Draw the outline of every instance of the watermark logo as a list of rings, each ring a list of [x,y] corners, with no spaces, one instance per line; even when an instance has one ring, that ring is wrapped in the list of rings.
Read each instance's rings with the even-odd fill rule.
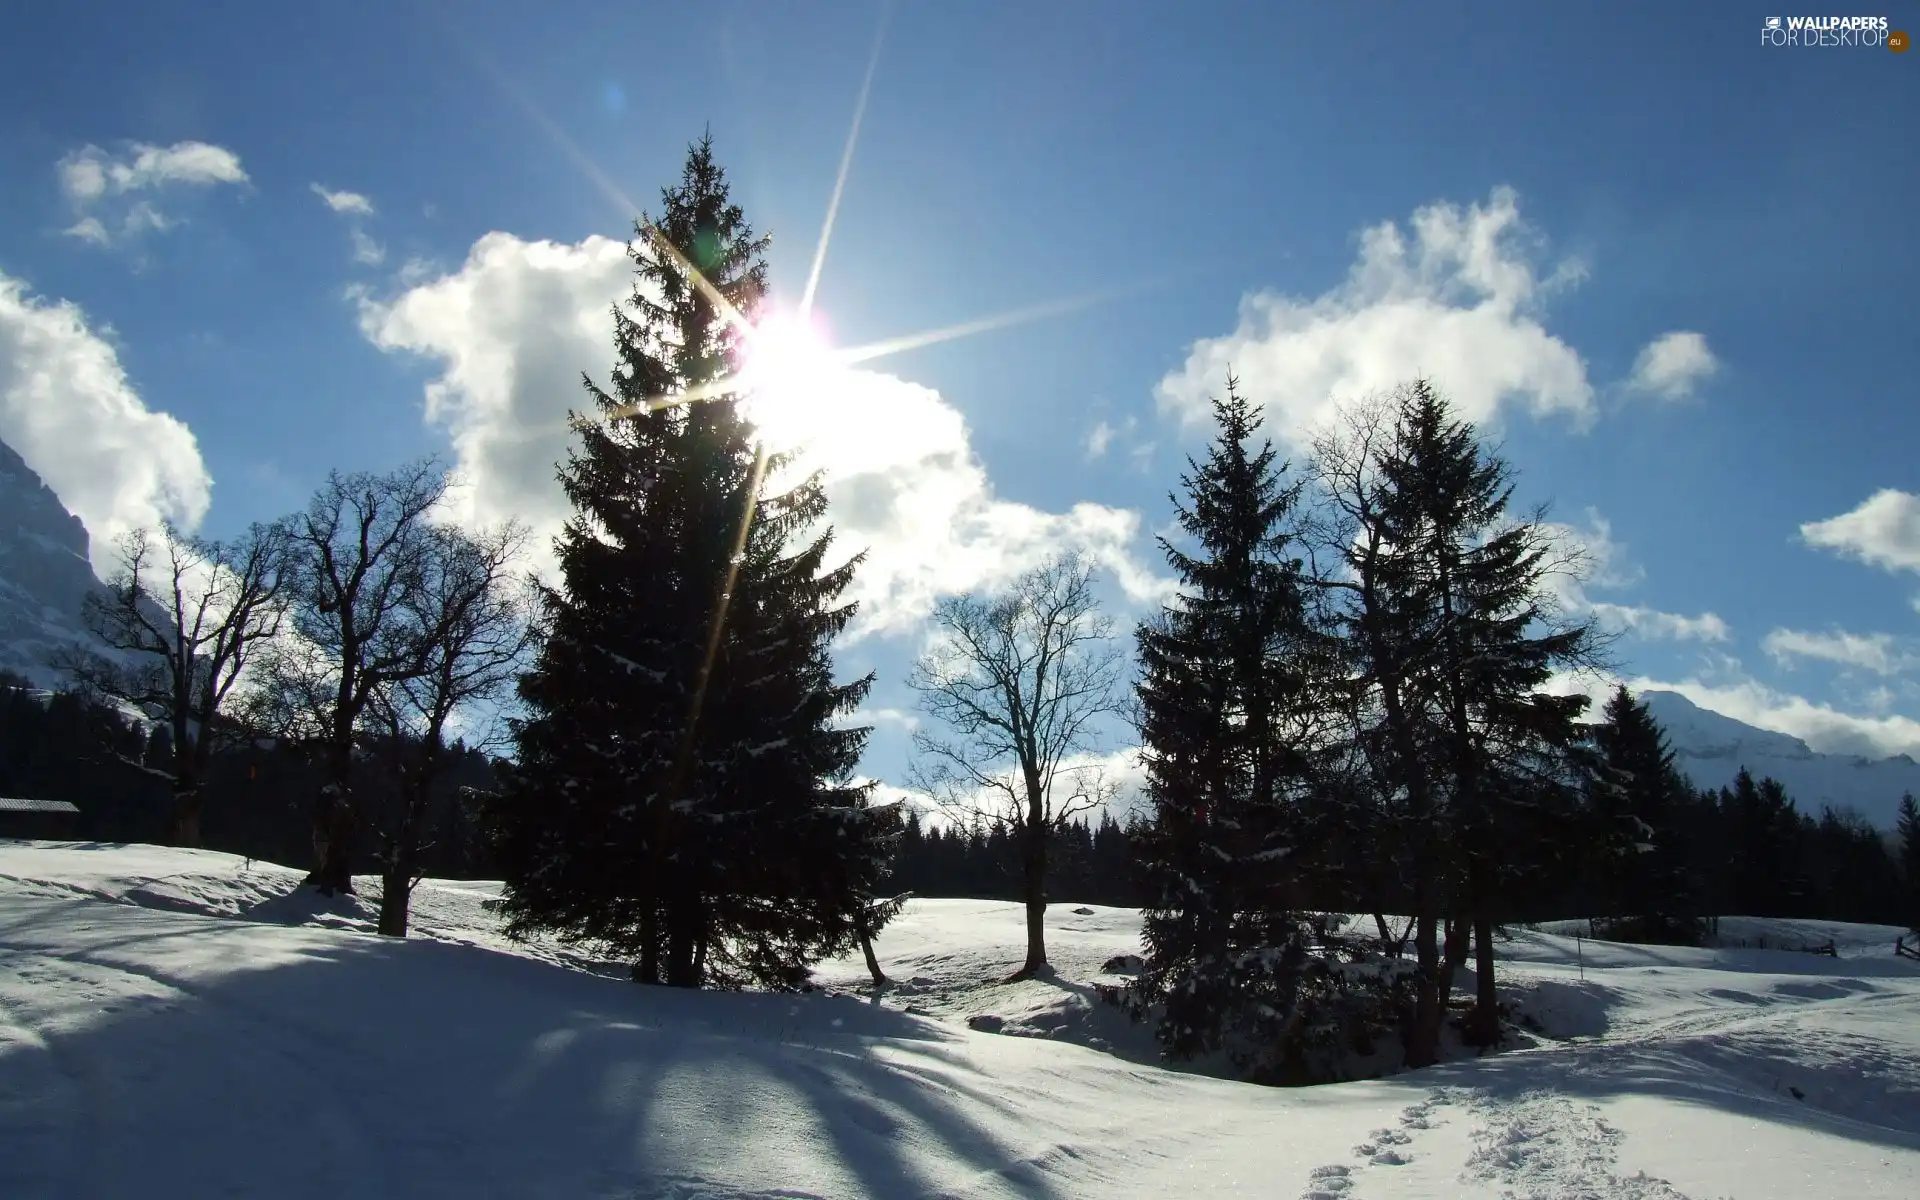
[[[1762,45],[1769,47],[1887,48],[1897,53],[1906,50],[1909,40],[1905,32],[1891,30],[1889,19],[1884,16],[1777,16],[1765,18],[1762,31]]]

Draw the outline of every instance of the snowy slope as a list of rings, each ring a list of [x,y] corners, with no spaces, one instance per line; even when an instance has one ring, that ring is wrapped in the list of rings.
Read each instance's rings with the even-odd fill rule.
[[[1854,808],[1879,828],[1892,829],[1900,797],[1909,791],[1920,798],[1920,764],[1903,754],[1883,759],[1815,752],[1798,738],[1758,728],[1702,708],[1677,693],[1651,690],[1639,696],[1667,732],[1678,765],[1699,788],[1729,786],[1743,765],[1757,779],[1769,775],[1784,784],[1800,811],[1817,816],[1823,805]]]
[[[879,1003],[855,988],[857,964],[831,964],[827,991],[803,996],[685,994],[606,979],[502,947],[482,884],[421,884],[424,937],[400,943],[365,933],[363,902],[316,907],[291,895],[294,872],[217,855],[136,847],[0,842],[0,1196],[548,1197],[639,1198],[1272,1196],[1356,1200],[1372,1197],[1890,1198],[1920,1196],[1920,971],[1892,955],[1883,930],[1850,928],[1839,960],[1781,951],[1632,948],[1529,932],[1505,947],[1515,997],[1545,1033],[1533,1047],[1380,1081],[1280,1092],[1152,1066],[1088,1046],[1101,1015],[1076,1005],[1108,956],[1134,946],[1136,931],[1125,910],[1056,906],[1049,923],[1060,979],[1010,987],[993,983],[1019,960],[1017,907],[968,901],[920,902],[878,942],[883,965],[905,986]],[[1016,1037],[967,1027],[992,1014]]]

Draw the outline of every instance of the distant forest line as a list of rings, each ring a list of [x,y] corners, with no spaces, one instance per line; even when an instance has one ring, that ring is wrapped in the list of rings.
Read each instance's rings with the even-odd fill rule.
[[[1679,816],[1680,855],[1698,890],[1691,904],[1698,912],[1902,924],[1905,891],[1898,837],[1849,812],[1802,813],[1777,782],[1749,777],[1726,788],[1695,791]],[[76,693],[36,691],[25,679],[0,674],[0,796],[73,802],[80,810],[73,835],[87,841],[166,843],[172,814],[169,782],[146,768],[166,762],[170,752],[164,726],[148,733],[117,709]],[[310,808],[325,772],[309,753],[293,745],[259,745],[217,753],[207,784],[201,837],[205,848],[303,869],[312,863]],[[1021,899],[1020,848],[1005,827],[973,827],[915,814],[901,830],[888,890],[932,898]],[[1053,834],[1047,890],[1051,902],[1140,907],[1151,898],[1136,864],[1137,815],[1122,823],[1103,813]],[[498,879],[478,818],[477,796],[496,785],[495,761],[484,753],[455,743],[451,765],[433,789],[422,867],[430,878]],[[1618,916],[1609,897],[1608,863],[1601,859],[1513,897],[1509,920],[1526,921]],[[1369,911],[1372,897],[1336,889],[1308,898],[1311,907],[1334,911]],[[392,778],[371,755],[362,787],[373,804]],[[373,850],[366,848],[355,872],[374,873]]]

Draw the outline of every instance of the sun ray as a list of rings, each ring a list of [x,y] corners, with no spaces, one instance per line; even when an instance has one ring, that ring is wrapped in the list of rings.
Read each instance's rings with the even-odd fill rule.
[[[493,83],[601,194],[630,215],[654,249],[674,262],[731,326],[751,339],[754,326],[644,214],[637,203],[521,88],[457,28],[443,18],[443,29],[489,82]],[[849,367],[929,346],[1077,312],[1141,291],[1152,284],[1135,284],[1020,308],[943,327],[902,335],[832,352],[834,362]],[[799,309],[803,318],[811,311],[869,101],[892,10],[891,0],[883,8]],[[681,404],[689,404],[730,395],[740,384],[739,376],[732,375],[675,393],[654,396],[609,410],[601,419],[612,421]]]
[[[1136,286],[1104,290],[1012,310],[951,325],[873,342],[840,352],[838,356],[845,365],[854,365],[954,340],[1009,328],[1052,317],[1067,315],[1118,299],[1140,289]]]
[[[605,197],[627,212],[656,251],[669,257],[714,306],[728,324],[743,332],[751,330],[751,322],[645,215],[641,208],[531,97],[458,30],[443,22],[449,34],[461,44],[478,69],[519,109]]]
[[[803,320],[810,314],[858,141],[879,60],[892,7],[891,0],[885,0],[866,69],[858,95],[853,118],[843,150],[830,200],[799,306],[799,312]]]

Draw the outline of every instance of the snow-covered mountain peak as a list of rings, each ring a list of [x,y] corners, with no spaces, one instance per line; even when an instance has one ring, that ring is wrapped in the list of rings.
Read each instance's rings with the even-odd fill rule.
[[[1891,828],[1901,796],[1909,791],[1920,796],[1920,765],[1906,753],[1880,759],[1816,752],[1798,737],[1762,729],[1701,707],[1679,693],[1651,689],[1638,696],[1666,732],[1678,766],[1700,787],[1716,788],[1730,784],[1743,766],[1756,778],[1771,776],[1783,784],[1802,812],[1817,815],[1823,806],[1854,809],[1878,827]]]
[[[27,676],[43,686],[54,686],[61,676],[52,666],[60,651],[75,644],[94,644],[82,621],[83,599],[100,585],[91,568],[89,532],[13,448],[0,441],[0,668]]]

